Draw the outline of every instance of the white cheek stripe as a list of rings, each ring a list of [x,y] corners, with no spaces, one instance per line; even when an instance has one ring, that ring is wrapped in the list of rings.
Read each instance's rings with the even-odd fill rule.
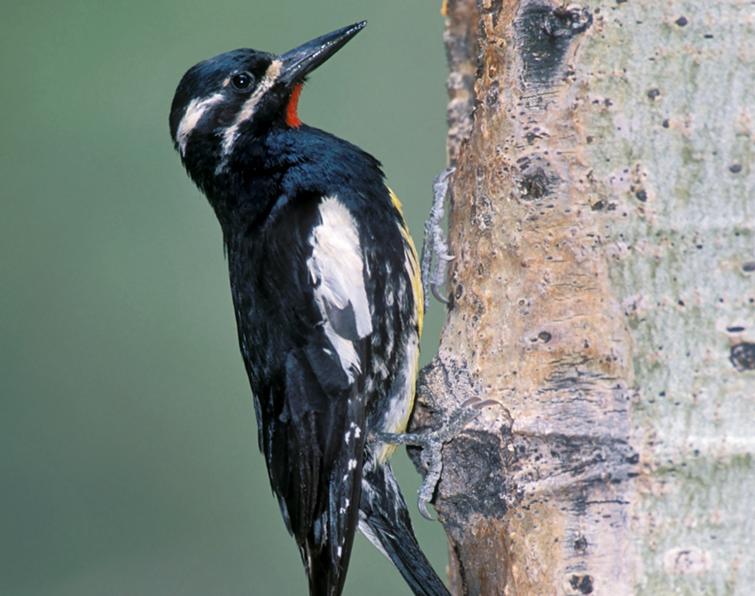
[[[186,148],[188,137],[197,125],[206,111],[212,106],[220,102],[224,96],[222,93],[216,93],[210,96],[200,99],[196,98],[191,100],[186,109],[177,129],[176,139],[182,158],[185,154]]]
[[[322,222],[313,230],[310,242],[313,248],[312,255],[306,262],[314,288],[315,299],[324,320],[324,331],[337,353],[342,368],[351,382],[361,369],[361,363],[353,342],[338,334],[329,322],[329,312],[332,308],[345,309],[350,306],[354,313],[357,336],[364,337],[372,332],[372,320],[364,280],[364,267],[361,248],[356,223],[347,208],[336,197],[326,197],[318,208]]]
[[[282,62],[276,59],[271,63],[262,79],[253,93],[245,102],[234,120],[233,124],[224,130],[223,137],[222,152],[224,156],[230,153],[238,136],[238,130],[241,124],[251,119],[254,114],[257,105],[264,95],[275,83],[278,79],[282,68]]]

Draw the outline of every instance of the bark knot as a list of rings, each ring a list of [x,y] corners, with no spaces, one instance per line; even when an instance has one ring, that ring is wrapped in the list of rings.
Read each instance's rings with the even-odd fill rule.
[[[472,420],[458,436],[443,447],[443,459],[454,464],[445,466],[437,490],[437,510],[447,530],[457,527],[461,533],[471,516],[502,519],[511,503],[518,498],[513,485],[507,475],[510,457],[507,447],[511,442],[512,420],[504,407],[496,407],[491,415],[481,414]],[[413,431],[434,428],[443,423],[441,412],[456,411],[469,401],[485,402],[484,391],[465,362],[438,356],[420,372],[417,402],[411,425]],[[409,448],[409,456],[421,472],[422,464],[419,449]]]
[[[515,33],[523,66],[523,77],[525,82],[543,86],[551,84],[560,72],[565,56],[574,37],[588,29],[594,20],[588,9],[573,5],[555,7],[541,0],[535,0],[528,2],[523,2],[514,24]]]
[[[742,342],[731,347],[730,354],[730,360],[735,369],[741,372],[748,370],[755,370],[755,343],[746,342]]]

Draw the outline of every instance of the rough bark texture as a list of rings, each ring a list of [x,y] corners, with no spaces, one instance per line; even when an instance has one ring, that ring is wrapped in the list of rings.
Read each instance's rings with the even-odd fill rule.
[[[451,302],[438,356],[424,372],[415,427],[430,426],[471,396],[498,401],[446,447],[435,506],[449,536],[451,585],[455,594],[750,594],[755,587],[752,434],[755,410],[755,246],[753,242],[752,155],[752,18],[749,1],[603,0],[577,6],[538,0],[449,0],[446,39],[449,59],[449,159],[457,167],[450,196],[449,237],[452,261],[448,289]]]

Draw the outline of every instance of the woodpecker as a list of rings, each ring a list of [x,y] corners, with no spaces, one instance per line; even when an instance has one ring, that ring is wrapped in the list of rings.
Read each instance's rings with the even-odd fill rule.
[[[415,594],[432,596],[449,594],[417,544],[406,505],[387,460],[396,447],[377,437],[404,432],[413,406],[423,314],[423,295],[417,256],[397,197],[386,185],[380,162],[356,146],[300,121],[297,108],[305,78],[364,28],[363,21],[312,40],[281,55],[248,49],[232,50],[196,64],[181,78],[172,103],[169,121],[172,139],[187,172],[211,204],[222,230],[241,351],[254,398],[259,443],[286,527],[297,543],[308,578],[310,596],[337,596],[342,592],[356,528],[393,562]]]

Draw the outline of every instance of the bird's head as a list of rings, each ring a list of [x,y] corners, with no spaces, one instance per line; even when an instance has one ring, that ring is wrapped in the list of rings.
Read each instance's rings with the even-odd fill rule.
[[[213,162],[216,170],[221,169],[239,146],[244,146],[248,140],[263,136],[274,126],[297,127],[301,124],[296,113],[298,98],[305,77],[340,49],[365,26],[366,22],[360,22],[314,39],[283,54],[277,55],[250,49],[240,49],[224,53],[199,63],[188,70],[179,83],[172,104],[170,116],[170,132],[176,148],[185,162],[194,161],[204,162],[206,166]]]

